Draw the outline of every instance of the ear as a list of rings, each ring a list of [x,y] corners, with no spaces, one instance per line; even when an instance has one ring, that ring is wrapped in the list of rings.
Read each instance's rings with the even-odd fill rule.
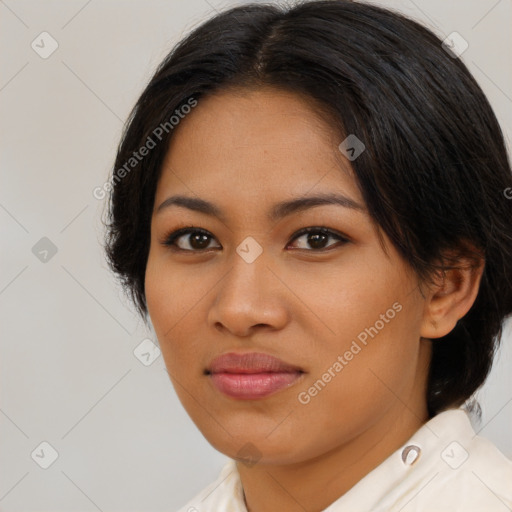
[[[424,338],[437,338],[445,336],[454,329],[458,321],[469,311],[477,296],[485,263],[483,257],[478,260],[467,258],[460,258],[452,265],[457,267],[438,272],[434,277],[434,284],[430,285],[426,297],[420,335]]]

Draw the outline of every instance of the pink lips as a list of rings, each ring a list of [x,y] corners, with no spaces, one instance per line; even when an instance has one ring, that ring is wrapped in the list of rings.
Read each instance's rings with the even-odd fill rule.
[[[207,371],[215,387],[224,394],[233,398],[249,400],[262,398],[288,387],[298,380],[304,372],[298,367],[290,365],[279,359],[264,353],[248,353],[242,354],[228,353],[214,359]]]

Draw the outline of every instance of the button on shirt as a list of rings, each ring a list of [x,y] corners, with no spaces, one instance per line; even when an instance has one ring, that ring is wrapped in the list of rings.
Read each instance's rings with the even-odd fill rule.
[[[495,445],[475,433],[467,414],[463,409],[450,409],[436,415],[421,427],[405,444],[364,477],[342,496],[322,512],[507,512],[512,511],[512,461],[499,451]],[[217,480],[208,486],[178,512],[246,512],[243,489],[235,461],[228,458]]]

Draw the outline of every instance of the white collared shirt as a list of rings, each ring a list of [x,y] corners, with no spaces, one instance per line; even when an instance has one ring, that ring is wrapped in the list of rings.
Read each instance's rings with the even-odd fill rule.
[[[512,461],[503,455],[494,444],[476,434],[465,411],[461,409],[450,409],[436,415],[420,428],[408,441],[322,512],[512,512]],[[204,489],[178,512],[247,512],[242,486],[235,461],[229,458],[217,480]]]

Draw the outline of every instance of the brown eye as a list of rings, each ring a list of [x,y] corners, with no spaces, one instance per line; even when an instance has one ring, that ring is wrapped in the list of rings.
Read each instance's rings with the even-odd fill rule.
[[[164,242],[164,245],[171,246],[183,251],[196,252],[208,249],[221,247],[219,245],[210,247],[211,242],[216,239],[208,232],[198,228],[185,228],[176,231],[167,236]]]
[[[319,251],[330,248],[332,246],[337,244],[337,242],[345,243],[349,240],[340,234],[326,228],[318,227],[310,227],[299,231],[291,240],[300,241],[299,246],[295,246],[294,249],[316,250]],[[328,243],[331,238],[335,242]]]

